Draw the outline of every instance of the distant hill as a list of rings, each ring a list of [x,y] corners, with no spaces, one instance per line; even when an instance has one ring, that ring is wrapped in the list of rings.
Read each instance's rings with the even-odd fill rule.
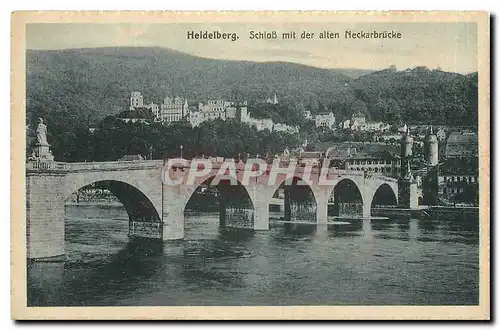
[[[388,69],[375,72],[361,76],[350,83],[350,87],[358,103],[364,103],[367,115],[374,119],[392,122],[397,121],[416,123],[428,123],[458,125],[477,125],[477,88],[478,78],[477,73],[465,75],[437,70],[430,70],[424,67],[419,67],[410,70],[398,71]]]
[[[344,75],[351,78],[355,79],[363,75],[364,75],[375,72],[377,70],[361,69],[348,68],[344,68],[342,69],[332,69],[334,72],[343,74]]]
[[[411,70],[397,71],[392,68],[375,72],[353,69],[322,69],[294,63],[233,61],[202,58],[164,48],[97,48],[48,51],[28,50],[26,55],[27,75],[27,122],[33,128],[38,116],[47,119],[50,134],[64,136],[65,132],[80,126],[94,125],[106,116],[128,110],[130,91],[142,91],[146,101],[160,103],[165,96],[184,96],[192,104],[212,98],[222,98],[234,100],[249,100],[251,109],[261,117],[267,116],[289,124],[301,124],[303,110],[310,110],[313,114],[325,111],[333,111],[338,120],[349,117],[354,112],[361,111],[371,119],[398,122],[448,124],[477,124],[477,73],[464,75],[419,67]],[[281,103],[277,107],[258,105],[276,92]]]
[[[166,96],[180,95],[195,103],[211,98],[258,100],[265,100],[276,92],[280,99],[280,103],[317,102],[318,98],[324,102],[332,100],[347,88],[343,85],[353,79],[333,70],[321,69],[298,64],[273,62],[263,63],[206,59],[163,48],[96,48],[49,51],[27,50],[27,83],[28,113],[42,115],[52,111],[72,111],[81,116],[96,119],[125,110],[128,106],[128,100],[131,90],[142,91],[146,101],[160,103]]]

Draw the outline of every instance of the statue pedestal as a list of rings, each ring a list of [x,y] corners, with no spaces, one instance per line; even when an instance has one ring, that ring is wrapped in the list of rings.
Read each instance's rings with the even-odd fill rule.
[[[47,144],[41,144],[37,143],[35,146],[34,151],[34,157],[36,160],[43,161],[43,160],[48,161],[52,161],[55,159],[54,158],[50,150],[50,146],[47,142]]]

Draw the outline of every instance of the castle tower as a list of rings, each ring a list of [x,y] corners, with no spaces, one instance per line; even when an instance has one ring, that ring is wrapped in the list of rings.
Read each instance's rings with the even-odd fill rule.
[[[429,133],[426,137],[424,141],[424,155],[425,159],[429,166],[434,166],[438,164],[438,141],[437,137],[433,133],[432,126]]]

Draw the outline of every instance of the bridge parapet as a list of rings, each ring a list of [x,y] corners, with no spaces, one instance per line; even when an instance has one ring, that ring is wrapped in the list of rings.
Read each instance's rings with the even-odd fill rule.
[[[100,171],[121,170],[144,169],[157,168],[163,166],[163,160],[149,160],[147,161],[119,161],[97,162],[66,163],[66,168],[69,172],[92,171]]]
[[[29,172],[37,172],[56,171],[66,171],[66,163],[57,162],[51,161],[33,161],[31,162],[27,162],[26,165],[26,171]]]

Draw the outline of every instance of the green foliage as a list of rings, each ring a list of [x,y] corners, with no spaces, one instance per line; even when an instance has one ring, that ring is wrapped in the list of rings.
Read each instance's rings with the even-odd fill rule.
[[[180,157],[180,146],[183,145],[183,157],[190,158],[197,156],[218,156],[235,158],[239,156],[262,154],[261,155],[278,153],[283,151],[285,147],[295,147],[299,145],[299,136],[281,132],[258,131],[254,128],[233,120],[227,121],[218,120],[205,122],[198,127],[192,128],[190,124],[181,122],[166,126],[157,123],[153,124],[125,122],[112,116],[107,116],[91,134],[85,125],[77,125],[75,130],[61,130],[59,126],[48,126],[54,141],[53,152],[57,161],[110,161],[117,160],[125,155],[134,155],[138,154],[148,158],[151,152],[154,159]],[[62,138],[55,138],[54,130],[65,132]]]
[[[145,101],[160,103],[166,95],[186,97],[191,105],[208,99],[221,98],[238,101],[247,100],[252,117],[273,119],[273,121],[301,127],[300,139],[315,143],[321,140],[334,141],[340,138],[337,133],[326,135],[316,131],[313,122],[304,120],[303,111],[307,110],[314,114],[333,111],[338,123],[360,110],[370,119],[391,123],[434,124],[477,126],[478,73],[464,75],[419,67],[413,70],[397,71],[393,68],[361,75],[355,69],[350,76],[345,75],[349,70],[320,69],[292,63],[262,63],[205,59],[162,48],[99,48],[90,49],[47,51],[27,50],[27,147],[32,146],[37,118],[42,117],[47,122],[49,143],[57,160],[117,159],[125,154],[136,153],[147,155],[152,145],[156,157],[178,152],[179,145],[183,144],[185,152],[228,155],[241,152],[279,151],[285,144],[283,135],[275,133],[256,132],[251,128],[234,122],[222,123],[205,123],[193,131],[187,123],[180,123],[167,128],[157,124],[147,125],[126,124],[108,115],[130,117],[128,110],[130,91],[143,91]],[[276,92],[279,98],[277,106],[264,102]],[[150,119],[150,112],[141,110],[133,116]],[[87,128],[98,125],[99,129],[92,135]],[[355,141],[364,137],[352,136]]]
[[[430,123],[452,125],[468,125],[477,126],[477,73],[466,75],[445,72],[437,70],[429,70],[424,67],[419,67],[412,70],[406,70],[398,73],[391,70],[384,70],[361,76],[352,83],[356,98],[365,102],[372,119],[390,123],[407,122],[414,124],[426,124]]]

